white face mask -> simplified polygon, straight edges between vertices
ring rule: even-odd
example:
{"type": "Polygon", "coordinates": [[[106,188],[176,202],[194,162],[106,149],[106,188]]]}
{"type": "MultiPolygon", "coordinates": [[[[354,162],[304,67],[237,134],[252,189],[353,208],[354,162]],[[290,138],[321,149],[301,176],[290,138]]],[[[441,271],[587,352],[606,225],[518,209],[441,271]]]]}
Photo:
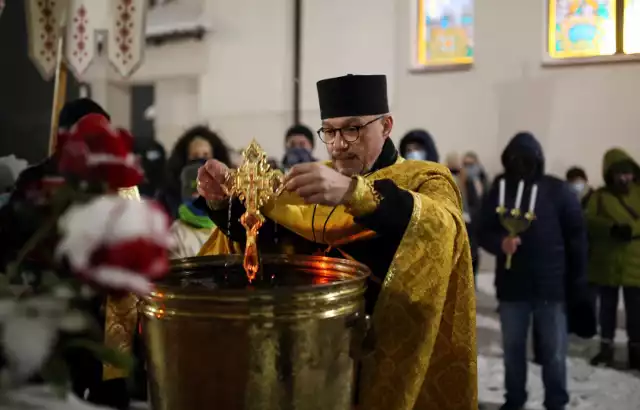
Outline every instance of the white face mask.
{"type": "Polygon", "coordinates": [[[409,160],[422,160],[422,161],[426,160],[426,152],[422,150],[415,150],[408,152],[405,156],[405,158],[409,160]]]}
{"type": "Polygon", "coordinates": [[[576,182],[571,184],[570,184],[572,189],[576,194],[581,195],[585,189],[586,188],[586,184],[583,182],[576,182]]]}

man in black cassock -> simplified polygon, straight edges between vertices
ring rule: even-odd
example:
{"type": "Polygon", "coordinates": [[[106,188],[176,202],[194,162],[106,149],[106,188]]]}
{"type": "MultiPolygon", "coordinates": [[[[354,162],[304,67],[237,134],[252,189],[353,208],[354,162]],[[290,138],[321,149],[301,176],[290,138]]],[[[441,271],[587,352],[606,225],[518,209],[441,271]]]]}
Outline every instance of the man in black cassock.
{"type": "MultiPolygon", "coordinates": [[[[441,165],[422,161],[407,161],[400,157],[390,137],[394,121],[389,111],[385,76],[348,75],[317,82],[322,123],[317,132],[332,160],[328,163],[310,163],[295,165],[286,176],[286,192],[260,209],[267,219],[259,234],[259,248],[266,253],[317,254],[356,260],[367,265],[372,271],[366,295],[366,308],[377,331],[374,351],[363,359],[359,392],[359,405],[366,410],[430,409],[477,410],[477,383],[475,327],[475,295],[468,238],[462,217],[460,193],[449,171],[441,165]]],[[[218,161],[210,160],[199,171],[200,206],[207,211],[218,227],[201,251],[201,255],[228,254],[244,245],[247,236],[238,218],[246,211],[240,202],[234,200],[230,212],[223,186],[228,169],[218,161]]]]}

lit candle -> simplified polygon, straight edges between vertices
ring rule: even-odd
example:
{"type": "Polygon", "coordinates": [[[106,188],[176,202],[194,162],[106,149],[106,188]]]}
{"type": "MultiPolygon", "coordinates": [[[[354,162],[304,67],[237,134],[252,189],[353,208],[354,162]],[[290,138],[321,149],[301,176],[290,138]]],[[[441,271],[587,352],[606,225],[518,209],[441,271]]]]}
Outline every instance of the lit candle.
{"type": "Polygon", "coordinates": [[[532,187],[531,192],[529,204],[529,211],[530,213],[534,213],[537,196],[538,191],[538,187],[535,183],[532,187]]]}
{"type": "Polygon", "coordinates": [[[505,203],[505,180],[504,178],[499,180],[499,202],[498,206],[500,207],[504,207],[505,203]]]}
{"type": "Polygon", "coordinates": [[[524,181],[522,180],[521,179],[518,185],[516,198],[515,202],[514,209],[520,209],[524,188],[524,181]]]}

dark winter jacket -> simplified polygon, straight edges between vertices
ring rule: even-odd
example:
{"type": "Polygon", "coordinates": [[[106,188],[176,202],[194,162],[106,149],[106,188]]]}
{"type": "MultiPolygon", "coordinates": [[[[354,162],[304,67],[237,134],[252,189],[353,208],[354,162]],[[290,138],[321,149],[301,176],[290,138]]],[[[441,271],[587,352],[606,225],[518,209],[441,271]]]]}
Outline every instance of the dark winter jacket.
{"type": "Polygon", "coordinates": [[[522,242],[513,256],[511,270],[507,271],[505,267],[506,257],[501,248],[502,241],[507,236],[507,232],[501,225],[495,210],[498,204],[498,181],[502,178],[506,179],[505,205],[509,208],[513,207],[517,189],[518,179],[507,173],[497,177],[484,200],[479,220],[478,238],[481,247],[497,257],[496,276],[497,297],[502,301],[546,300],[555,301],[563,301],[575,291],[583,291],[586,287],[586,271],[587,251],[586,228],[580,204],[575,195],[562,180],[544,174],[544,158],[541,145],[531,134],[522,133],[511,139],[502,156],[503,165],[514,152],[534,154],[537,162],[537,173],[526,183],[521,208],[523,212],[528,210],[531,188],[534,183],[539,187],[535,210],[536,217],[529,229],[520,235],[522,242]]]}
{"type": "Polygon", "coordinates": [[[596,285],[615,286],[640,287],[640,168],[627,153],[620,149],[611,149],[605,155],[603,161],[603,176],[607,184],[593,193],[589,199],[586,209],[586,217],[592,246],[590,254],[589,267],[589,280],[596,285]],[[637,175],[637,180],[630,185],[628,194],[617,193],[610,186],[610,170],[616,163],[629,162],[633,164],[637,175]],[[627,235],[616,235],[614,227],[626,227],[627,235]]]}

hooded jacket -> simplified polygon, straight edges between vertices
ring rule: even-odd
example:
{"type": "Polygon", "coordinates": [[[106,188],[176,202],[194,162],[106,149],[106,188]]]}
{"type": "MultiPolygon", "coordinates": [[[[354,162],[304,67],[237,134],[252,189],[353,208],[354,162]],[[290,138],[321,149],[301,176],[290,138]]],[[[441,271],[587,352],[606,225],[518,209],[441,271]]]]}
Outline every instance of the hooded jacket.
{"type": "Polygon", "coordinates": [[[586,229],[579,201],[564,181],[544,174],[545,161],[541,145],[530,133],[519,133],[511,140],[502,154],[502,161],[506,171],[503,175],[498,176],[485,197],[479,219],[478,238],[480,246],[497,257],[496,277],[497,298],[502,301],[517,301],[538,300],[563,301],[574,291],[583,291],[586,287],[586,270],[587,252],[586,229]],[[506,178],[505,206],[509,209],[513,208],[519,179],[509,169],[507,160],[514,155],[524,155],[533,156],[537,165],[535,174],[531,175],[526,182],[521,208],[523,212],[528,211],[532,185],[537,183],[538,191],[535,209],[535,219],[527,230],[519,235],[522,242],[513,256],[511,270],[505,270],[506,256],[502,251],[501,245],[508,232],[501,224],[497,212],[499,179],[506,178]]]}
{"type": "Polygon", "coordinates": [[[407,152],[407,145],[411,143],[416,143],[420,144],[424,147],[426,154],[426,161],[439,162],[439,154],[432,136],[425,130],[416,129],[409,132],[401,139],[399,149],[401,156],[405,157],[407,152]]]}
{"type": "Polygon", "coordinates": [[[588,200],[586,207],[586,216],[591,244],[589,259],[589,281],[598,285],[613,286],[625,286],[640,287],[640,167],[626,152],[620,149],[611,149],[604,155],[602,173],[607,184],[593,193],[588,200]],[[621,162],[630,162],[635,165],[636,177],[627,194],[616,194],[610,189],[611,179],[610,170],[613,165],[621,162]],[[628,225],[631,229],[631,236],[630,240],[617,239],[611,235],[611,228],[615,225],[628,225]]]}

